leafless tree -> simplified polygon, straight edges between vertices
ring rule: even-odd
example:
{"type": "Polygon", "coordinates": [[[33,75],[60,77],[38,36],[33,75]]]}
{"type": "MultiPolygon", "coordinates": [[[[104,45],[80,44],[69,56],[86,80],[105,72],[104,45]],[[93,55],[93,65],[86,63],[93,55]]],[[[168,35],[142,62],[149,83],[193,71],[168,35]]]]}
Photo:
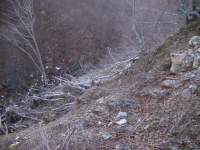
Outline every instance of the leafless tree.
{"type": "Polygon", "coordinates": [[[15,47],[19,50],[25,53],[32,61],[41,74],[41,78],[44,83],[47,83],[47,78],[41,56],[39,48],[37,42],[34,29],[35,18],[33,6],[33,0],[8,0],[9,5],[10,7],[4,12],[0,12],[3,17],[1,19],[0,17],[0,21],[6,25],[6,32],[2,32],[1,31],[0,36],[9,42],[15,47]]]}

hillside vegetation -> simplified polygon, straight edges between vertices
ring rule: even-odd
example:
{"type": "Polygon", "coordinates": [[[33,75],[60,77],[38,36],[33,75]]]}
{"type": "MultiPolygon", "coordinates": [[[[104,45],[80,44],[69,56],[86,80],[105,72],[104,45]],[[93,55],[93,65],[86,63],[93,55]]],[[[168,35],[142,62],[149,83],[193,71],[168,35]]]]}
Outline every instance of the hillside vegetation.
{"type": "Polygon", "coordinates": [[[192,50],[197,55],[195,47],[191,48],[188,43],[192,37],[200,35],[200,22],[197,21],[185,27],[184,27],[177,33],[171,36],[158,48],[150,54],[146,56],[142,56],[107,66],[106,68],[94,70],[82,76],[78,77],[69,76],[55,79],[58,84],[45,88],[40,87],[40,90],[31,89],[24,99],[23,104],[10,106],[8,111],[10,116],[11,122],[5,126],[1,124],[0,129],[5,132],[15,132],[0,137],[0,149],[25,150],[31,149],[38,150],[44,149],[51,150],[76,149],[87,149],[96,150],[94,149],[139,150],[173,150],[200,149],[200,105],[199,101],[200,89],[200,71],[199,67],[185,69],[181,63],[184,70],[175,72],[169,71],[172,65],[171,56],[172,53],[179,54],[192,50]]]}

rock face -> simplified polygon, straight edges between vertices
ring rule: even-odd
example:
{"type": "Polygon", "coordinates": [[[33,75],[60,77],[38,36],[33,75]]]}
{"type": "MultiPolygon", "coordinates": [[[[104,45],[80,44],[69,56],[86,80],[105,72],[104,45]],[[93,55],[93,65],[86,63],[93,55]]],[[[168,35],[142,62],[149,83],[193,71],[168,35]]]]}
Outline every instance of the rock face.
{"type": "Polygon", "coordinates": [[[189,46],[192,48],[186,51],[177,53],[171,53],[171,62],[172,64],[170,70],[171,72],[176,73],[182,71],[187,71],[189,69],[197,69],[200,65],[200,36],[193,36],[189,42],[189,46]]]}

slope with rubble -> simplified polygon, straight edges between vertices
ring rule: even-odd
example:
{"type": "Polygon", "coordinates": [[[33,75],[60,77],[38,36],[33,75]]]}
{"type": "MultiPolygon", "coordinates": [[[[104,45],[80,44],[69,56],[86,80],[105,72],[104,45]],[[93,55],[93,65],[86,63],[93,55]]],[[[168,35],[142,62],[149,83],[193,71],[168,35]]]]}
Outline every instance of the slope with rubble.
{"type": "MultiPolygon", "coordinates": [[[[19,105],[12,106],[12,110],[22,118],[12,125],[25,126],[28,120],[38,122],[23,130],[18,129],[16,132],[0,137],[0,149],[22,149],[26,150],[31,149],[37,150],[44,149],[50,150],[77,149],[90,150],[100,149],[111,150],[109,149],[124,150],[165,150],[200,149],[200,106],[199,102],[200,90],[200,61],[199,57],[200,39],[200,22],[198,21],[183,28],[176,34],[170,36],[160,47],[150,54],[139,58],[135,58],[122,62],[117,63],[100,70],[96,70],[78,78],[70,76],[63,78],[56,78],[59,83],[55,86],[51,86],[38,92],[33,90],[27,96],[29,108],[19,108],[19,105]]],[[[6,130],[2,123],[1,127],[6,130]]]]}

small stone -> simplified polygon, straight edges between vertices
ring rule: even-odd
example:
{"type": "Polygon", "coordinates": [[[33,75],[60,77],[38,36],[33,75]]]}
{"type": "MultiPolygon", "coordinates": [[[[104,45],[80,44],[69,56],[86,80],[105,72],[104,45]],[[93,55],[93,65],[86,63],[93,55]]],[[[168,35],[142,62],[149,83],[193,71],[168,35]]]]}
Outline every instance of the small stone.
{"type": "Polygon", "coordinates": [[[13,150],[17,148],[16,147],[20,144],[20,142],[16,142],[14,143],[9,146],[9,150],[13,150]]]}
{"type": "Polygon", "coordinates": [[[115,150],[129,150],[129,146],[125,144],[118,144],[115,146],[115,150]]]}
{"type": "Polygon", "coordinates": [[[101,134],[104,140],[107,140],[112,138],[112,135],[111,134],[107,132],[105,132],[101,133],[101,134]]]}
{"type": "Polygon", "coordinates": [[[60,136],[62,137],[66,137],[66,134],[65,133],[61,133],[60,136]]]}
{"type": "Polygon", "coordinates": [[[145,126],[144,127],[145,130],[149,129],[150,125],[148,124],[145,126]]]}
{"type": "Polygon", "coordinates": [[[181,84],[180,81],[176,80],[165,80],[161,83],[161,87],[162,86],[166,88],[176,88],[180,87],[181,84]]]}
{"type": "Polygon", "coordinates": [[[116,117],[117,120],[122,119],[128,118],[126,117],[128,116],[127,112],[119,112],[116,117]]]}
{"type": "Polygon", "coordinates": [[[126,124],[127,123],[127,119],[121,119],[115,123],[119,125],[121,126],[126,124]]]}
{"type": "Polygon", "coordinates": [[[102,125],[102,122],[100,121],[98,121],[98,125],[102,125]]]}
{"type": "Polygon", "coordinates": [[[120,150],[120,146],[122,145],[116,145],[115,149],[118,150],[120,150]]]}
{"type": "Polygon", "coordinates": [[[195,85],[190,85],[189,88],[183,90],[182,95],[182,97],[187,98],[191,98],[195,92],[197,88],[197,86],[195,85]]]}
{"type": "Polygon", "coordinates": [[[19,140],[21,138],[18,136],[14,139],[19,140]]]}
{"type": "Polygon", "coordinates": [[[193,36],[190,40],[189,42],[189,46],[193,48],[200,48],[200,36],[193,36]]]}

